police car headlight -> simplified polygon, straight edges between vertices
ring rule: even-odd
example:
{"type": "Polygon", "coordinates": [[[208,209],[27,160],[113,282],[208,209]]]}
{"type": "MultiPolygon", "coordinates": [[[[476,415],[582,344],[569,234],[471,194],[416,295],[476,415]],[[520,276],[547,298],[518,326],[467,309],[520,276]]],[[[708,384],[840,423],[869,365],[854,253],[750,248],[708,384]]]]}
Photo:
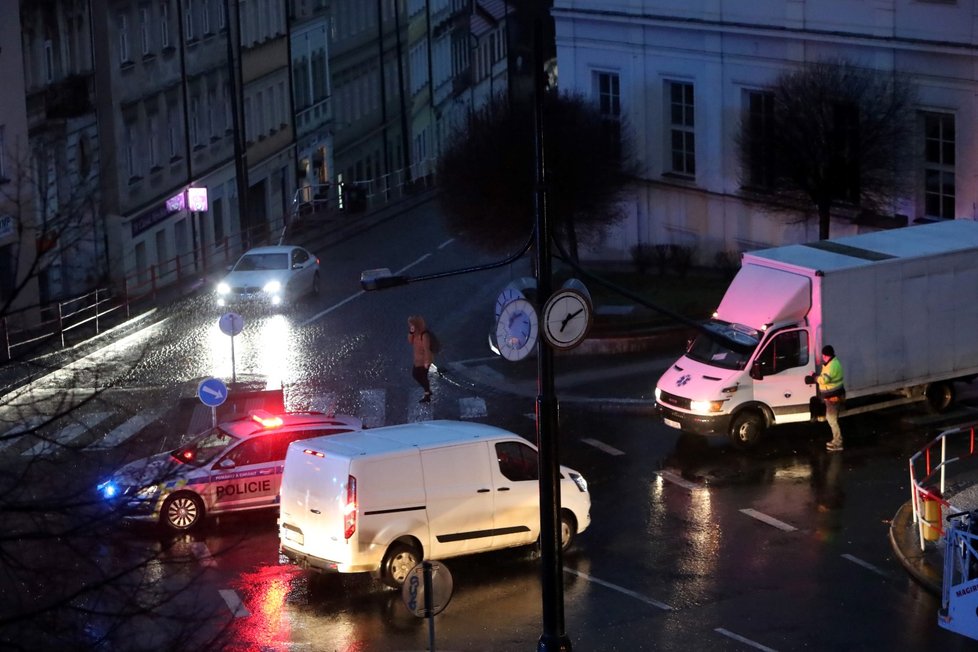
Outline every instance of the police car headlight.
{"type": "Polygon", "coordinates": [[[229,285],[225,282],[221,282],[217,284],[216,290],[219,295],[224,295],[229,294],[231,290],[229,285]]]}
{"type": "Polygon", "coordinates": [[[574,482],[580,491],[584,493],[588,492],[587,481],[581,475],[574,473],[569,473],[570,477],[574,482]]]}
{"type": "Polygon", "coordinates": [[[700,401],[694,400],[690,402],[690,407],[691,411],[701,414],[716,413],[721,411],[724,401],[722,400],[705,401],[699,400],[700,401]]]}
{"type": "Polygon", "coordinates": [[[136,494],[136,497],[140,499],[147,499],[155,497],[159,492],[159,485],[153,485],[141,488],[136,494]]]}
{"type": "Polygon", "coordinates": [[[281,283],[276,280],[267,282],[263,288],[264,292],[271,294],[277,294],[281,289],[281,283]]]}

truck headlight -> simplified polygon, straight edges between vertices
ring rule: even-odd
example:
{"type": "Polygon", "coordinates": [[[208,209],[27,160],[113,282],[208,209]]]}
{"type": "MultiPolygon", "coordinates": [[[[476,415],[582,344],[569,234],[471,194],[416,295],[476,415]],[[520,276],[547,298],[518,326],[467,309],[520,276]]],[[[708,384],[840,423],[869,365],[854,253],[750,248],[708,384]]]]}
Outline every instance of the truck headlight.
{"type": "Polygon", "coordinates": [[[656,402],[660,402],[661,391],[659,387],[656,387],[654,391],[654,397],[656,402]]]}
{"type": "Polygon", "coordinates": [[[711,401],[697,400],[690,401],[690,407],[691,411],[701,414],[717,413],[721,411],[723,406],[724,400],[715,400],[711,401]]]}

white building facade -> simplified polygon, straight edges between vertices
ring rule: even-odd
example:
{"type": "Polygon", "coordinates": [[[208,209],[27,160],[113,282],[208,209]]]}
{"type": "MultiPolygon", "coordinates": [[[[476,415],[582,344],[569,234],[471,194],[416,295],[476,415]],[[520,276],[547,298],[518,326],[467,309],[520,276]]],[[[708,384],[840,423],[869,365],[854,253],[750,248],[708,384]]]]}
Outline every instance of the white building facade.
{"type": "MultiPolygon", "coordinates": [[[[760,0],[755,2],[667,0],[555,0],[554,10],[560,89],[590,96],[610,118],[620,119],[634,144],[640,179],[626,219],[586,256],[595,259],[626,259],[635,244],[677,244],[692,247],[699,264],[711,264],[715,255],[818,239],[818,221],[814,209],[805,214],[773,214],[742,188],[743,171],[735,143],[744,117],[760,94],[783,73],[813,61],[838,60],[908,78],[917,91],[916,175],[912,195],[892,198],[893,224],[933,220],[978,218],[978,151],[974,148],[978,102],[978,0],[760,0]]],[[[832,215],[832,238],[880,227],[841,212],[832,215]]]]}

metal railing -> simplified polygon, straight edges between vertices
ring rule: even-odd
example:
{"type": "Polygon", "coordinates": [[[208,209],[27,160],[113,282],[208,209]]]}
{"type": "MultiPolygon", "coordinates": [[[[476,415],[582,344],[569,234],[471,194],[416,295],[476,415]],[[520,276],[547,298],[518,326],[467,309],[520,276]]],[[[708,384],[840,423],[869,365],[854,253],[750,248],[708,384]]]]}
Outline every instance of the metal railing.
{"type": "Polygon", "coordinates": [[[927,541],[938,541],[946,536],[941,516],[946,510],[955,514],[963,511],[946,500],[947,482],[946,473],[949,466],[975,455],[976,451],[976,429],[978,421],[946,430],[909,459],[910,482],[913,511],[913,521],[917,526],[921,550],[925,550],[927,541]],[[924,518],[925,505],[929,503],[940,507],[936,518],[924,518]]]}

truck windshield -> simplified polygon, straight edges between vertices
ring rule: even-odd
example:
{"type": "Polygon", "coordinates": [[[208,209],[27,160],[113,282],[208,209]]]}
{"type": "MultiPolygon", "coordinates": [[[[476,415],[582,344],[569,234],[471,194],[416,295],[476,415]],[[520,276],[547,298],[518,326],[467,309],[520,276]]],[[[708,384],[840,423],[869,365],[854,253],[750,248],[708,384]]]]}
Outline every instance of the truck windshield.
{"type": "Polygon", "coordinates": [[[715,338],[703,333],[696,336],[686,353],[688,357],[699,362],[723,368],[740,370],[745,368],[760,339],[760,334],[754,329],[740,325],[716,320],[712,320],[706,324],[706,328],[742,346],[733,348],[721,338],[715,338]]]}

